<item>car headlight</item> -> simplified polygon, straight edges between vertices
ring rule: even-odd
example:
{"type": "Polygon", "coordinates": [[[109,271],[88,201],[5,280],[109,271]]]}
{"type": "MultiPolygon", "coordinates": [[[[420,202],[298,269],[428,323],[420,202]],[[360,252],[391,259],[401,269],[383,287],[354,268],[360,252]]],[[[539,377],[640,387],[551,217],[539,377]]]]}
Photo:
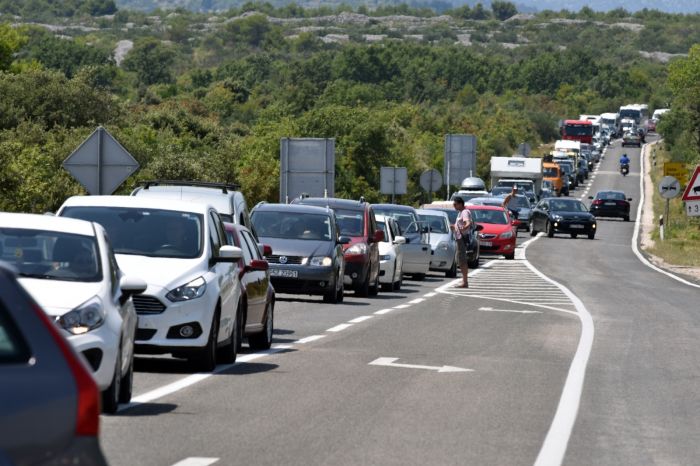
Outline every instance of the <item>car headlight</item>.
{"type": "Polygon", "coordinates": [[[312,257],[309,262],[311,266],[331,266],[332,264],[332,258],[327,256],[320,256],[316,257],[312,257]]]}
{"type": "Polygon", "coordinates": [[[563,220],[563,217],[559,216],[560,215],[557,215],[553,216],[553,219],[558,222],[563,220]]]}
{"type": "Polygon", "coordinates": [[[379,255],[380,261],[386,261],[391,260],[391,256],[389,255],[379,255]]]}
{"type": "Polygon", "coordinates": [[[346,250],[346,254],[367,254],[368,250],[367,244],[363,243],[356,243],[346,250]]]}
{"type": "Polygon", "coordinates": [[[500,238],[503,239],[509,239],[513,237],[513,232],[511,231],[510,231],[500,234],[500,238]]]}
{"type": "Polygon", "coordinates": [[[58,322],[61,327],[74,335],[78,335],[83,334],[102,325],[104,321],[104,308],[101,300],[97,295],[59,318],[58,322]]]}
{"type": "Polygon", "coordinates": [[[444,241],[438,244],[436,249],[439,250],[443,250],[447,251],[449,248],[449,243],[444,241]]]}
{"type": "Polygon", "coordinates": [[[187,283],[172,290],[166,295],[166,298],[173,302],[188,301],[203,296],[206,290],[206,282],[203,277],[199,277],[187,283]]]}

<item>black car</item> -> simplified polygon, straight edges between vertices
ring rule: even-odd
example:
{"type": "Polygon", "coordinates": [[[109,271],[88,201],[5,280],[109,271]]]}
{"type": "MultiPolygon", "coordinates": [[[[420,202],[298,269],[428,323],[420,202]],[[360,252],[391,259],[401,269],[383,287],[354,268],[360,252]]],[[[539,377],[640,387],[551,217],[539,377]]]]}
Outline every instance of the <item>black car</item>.
{"type": "Polygon", "coordinates": [[[627,198],[624,192],[620,191],[599,191],[595,197],[589,195],[589,199],[593,200],[590,207],[590,212],[597,217],[610,217],[621,218],[625,221],[629,221],[630,217],[630,202],[633,198],[627,198]]]}
{"type": "Polygon", "coordinates": [[[548,198],[540,201],[532,211],[530,218],[530,232],[531,236],[535,236],[538,232],[542,231],[546,232],[548,237],[553,237],[555,233],[566,233],[570,234],[572,238],[576,238],[579,234],[586,234],[589,239],[594,239],[596,233],[597,225],[595,218],[581,201],[574,199],[548,198]]]}
{"type": "Polygon", "coordinates": [[[296,294],[323,295],[325,302],[335,303],[343,301],[345,264],[342,245],[349,243],[351,238],[340,236],[334,212],[328,208],[310,206],[261,203],[252,211],[251,220],[261,242],[271,247],[273,253],[265,256],[269,264],[270,279],[274,288],[278,292],[296,294]]]}

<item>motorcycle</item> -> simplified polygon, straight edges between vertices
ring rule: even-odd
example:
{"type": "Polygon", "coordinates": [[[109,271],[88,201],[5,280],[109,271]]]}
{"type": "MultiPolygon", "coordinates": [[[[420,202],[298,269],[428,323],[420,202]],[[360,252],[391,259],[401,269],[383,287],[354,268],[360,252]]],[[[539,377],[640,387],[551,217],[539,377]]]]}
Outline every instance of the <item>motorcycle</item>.
{"type": "Polygon", "coordinates": [[[620,173],[624,176],[626,176],[629,172],[629,164],[625,163],[621,164],[620,165],[620,173]]]}

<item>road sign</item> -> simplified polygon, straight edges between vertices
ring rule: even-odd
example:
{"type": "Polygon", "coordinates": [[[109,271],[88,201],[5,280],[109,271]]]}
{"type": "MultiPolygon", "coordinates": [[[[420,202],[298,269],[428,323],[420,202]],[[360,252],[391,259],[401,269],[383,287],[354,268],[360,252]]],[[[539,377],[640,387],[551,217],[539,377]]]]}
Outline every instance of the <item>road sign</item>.
{"type": "Polygon", "coordinates": [[[686,201],[685,206],[686,214],[689,216],[700,217],[700,201],[686,201]]]}
{"type": "Polygon", "coordinates": [[[528,158],[531,152],[531,146],[527,143],[521,143],[518,148],[518,154],[522,155],[528,158]]]}
{"type": "Polygon", "coordinates": [[[280,142],[280,203],[287,203],[303,194],[315,197],[334,197],[335,161],[335,139],[315,138],[282,138],[280,142]]]}
{"type": "Polygon", "coordinates": [[[63,167],[92,195],[110,195],[130,176],[139,168],[139,164],[119,142],[104,128],[98,127],[63,163],[63,167]]]}
{"type": "Polygon", "coordinates": [[[695,170],[683,194],[683,201],[700,201],[700,164],[695,169],[695,170]]]}
{"type": "Polygon", "coordinates": [[[392,201],[394,196],[408,193],[407,192],[407,168],[403,167],[380,167],[380,192],[383,194],[392,195],[392,201]]]}
{"type": "Polygon", "coordinates": [[[679,180],[682,185],[687,185],[688,179],[688,171],[684,163],[674,162],[665,162],[663,171],[665,176],[672,176],[679,180]]]}
{"type": "Polygon", "coordinates": [[[671,176],[665,176],[660,182],[658,188],[659,192],[662,197],[666,199],[670,199],[678,197],[681,193],[681,186],[679,181],[675,177],[671,176]]]}
{"type": "Polygon", "coordinates": [[[449,134],[445,136],[445,152],[444,175],[445,183],[449,185],[460,185],[462,180],[467,177],[472,176],[476,171],[476,153],[477,141],[476,136],[463,134],[449,134]]]}
{"type": "Polygon", "coordinates": [[[441,174],[438,170],[434,169],[430,169],[425,171],[421,174],[419,183],[422,188],[427,192],[435,192],[439,190],[443,184],[443,178],[441,174]]]}

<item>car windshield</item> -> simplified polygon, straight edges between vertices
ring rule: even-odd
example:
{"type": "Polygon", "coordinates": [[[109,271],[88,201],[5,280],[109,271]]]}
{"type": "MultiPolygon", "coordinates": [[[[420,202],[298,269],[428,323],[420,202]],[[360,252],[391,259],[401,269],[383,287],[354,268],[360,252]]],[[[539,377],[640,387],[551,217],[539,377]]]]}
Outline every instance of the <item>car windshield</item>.
{"type": "Polygon", "coordinates": [[[403,211],[394,211],[387,209],[375,208],[375,212],[382,215],[389,216],[393,217],[397,222],[402,233],[417,233],[418,229],[416,221],[417,221],[417,217],[411,212],[403,211]]]}
{"type": "Polygon", "coordinates": [[[626,200],[625,194],[624,193],[616,192],[602,192],[597,194],[596,198],[598,199],[609,200],[626,200]]]}
{"type": "Polygon", "coordinates": [[[285,239],[325,241],[330,241],[332,237],[331,216],[320,214],[304,213],[289,211],[266,211],[255,211],[251,220],[257,232],[260,237],[285,239]]]}
{"type": "Polygon", "coordinates": [[[543,176],[546,178],[555,178],[559,176],[559,170],[555,167],[545,167],[543,170],[543,176]]]}
{"type": "Polygon", "coordinates": [[[587,209],[583,203],[577,200],[551,200],[550,203],[550,209],[555,212],[557,211],[574,212],[587,212],[587,209]]]}
{"type": "Polygon", "coordinates": [[[444,217],[435,215],[429,215],[419,214],[419,218],[425,225],[429,226],[431,233],[448,234],[448,227],[445,221],[444,217]]]}
{"type": "Polygon", "coordinates": [[[194,213],[155,209],[97,206],[66,207],[60,215],[67,217],[93,221],[100,224],[108,233],[116,254],[135,255],[163,258],[196,258],[202,255],[203,215],[194,213]]]}
{"type": "Polygon", "coordinates": [[[491,192],[492,196],[497,196],[510,193],[512,191],[512,187],[498,186],[499,187],[494,187],[491,192]]]}
{"type": "Polygon", "coordinates": [[[513,186],[516,186],[519,191],[524,192],[529,192],[533,191],[533,184],[529,182],[509,181],[502,181],[497,184],[500,186],[509,188],[507,192],[511,191],[513,186]]]}
{"type": "Polygon", "coordinates": [[[500,210],[472,209],[470,209],[471,214],[474,221],[480,223],[484,223],[504,225],[508,224],[508,220],[506,215],[504,211],[500,210]]]}
{"type": "Polygon", "coordinates": [[[97,243],[94,237],[67,233],[31,229],[9,228],[0,228],[0,261],[7,262],[16,268],[20,277],[26,277],[56,280],[88,282],[102,281],[102,276],[97,243]]]}
{"type": "Polygon", "coordinates": [[[584,136],[593,134],[593,126],[590,124],[565,124],[565,134],[572,136],[584,136]]]}

